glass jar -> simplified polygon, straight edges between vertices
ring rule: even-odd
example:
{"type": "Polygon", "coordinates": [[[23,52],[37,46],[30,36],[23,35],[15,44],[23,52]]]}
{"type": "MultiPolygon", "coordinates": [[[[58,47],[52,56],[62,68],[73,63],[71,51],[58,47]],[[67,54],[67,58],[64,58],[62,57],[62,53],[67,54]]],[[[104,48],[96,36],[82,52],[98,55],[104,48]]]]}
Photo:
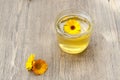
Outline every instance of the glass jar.
{"type": "Polygon", "coordinates": [[[86,13],[82,11],[74,10],[66,10],[62,12],[57,16],[57,18],[55,24],[56,31],[57,33],[58,43],[60,47],[64,52],[72,54],[77,54],[82,52],[88,47],[90,40],[92,28],[92,21],[89,15],[86,13]]]}

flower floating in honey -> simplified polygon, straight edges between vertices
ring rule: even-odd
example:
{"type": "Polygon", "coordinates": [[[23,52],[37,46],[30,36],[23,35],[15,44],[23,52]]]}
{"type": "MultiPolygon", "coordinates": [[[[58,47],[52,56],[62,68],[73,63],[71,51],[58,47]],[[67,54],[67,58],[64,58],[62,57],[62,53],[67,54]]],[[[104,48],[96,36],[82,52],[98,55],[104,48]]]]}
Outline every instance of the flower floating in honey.
{"type": "Polygon", "coordinates": [[[43,60],[39,59],[37,60],[33,59],[35,58],[35,55],[33,54],[31,54],[28,59],[26,63],[26,69],[29,70],[33,71],[34,73],[38,75],[43,74],[45,73],[48,67],[47,63],[43,60]]]}
{"type": "Polygon", "coordinates": [[[81,32],[81,28],[80,24],[77,20],[73,19],[71,19],[67,21],[64,26],[64,31],[69,34],[74,35],[79,34],[81,32]]]}

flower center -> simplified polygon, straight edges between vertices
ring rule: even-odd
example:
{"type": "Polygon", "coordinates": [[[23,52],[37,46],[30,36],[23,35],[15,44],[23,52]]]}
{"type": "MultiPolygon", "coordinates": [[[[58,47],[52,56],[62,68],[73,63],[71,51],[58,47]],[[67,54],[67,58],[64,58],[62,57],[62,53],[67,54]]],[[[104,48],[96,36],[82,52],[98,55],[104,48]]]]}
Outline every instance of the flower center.
{"type": "Polygon", "coordinates": [[[41,67],[41,64],[35,64],[35,68],[38,69],[42,68],[41,67]]]}
{"type": "Polygon", "coordinates": [[[72,29],[70,30],[74,30],[75,28],[75,26],[73,24],[70,28],[72,29]]]}

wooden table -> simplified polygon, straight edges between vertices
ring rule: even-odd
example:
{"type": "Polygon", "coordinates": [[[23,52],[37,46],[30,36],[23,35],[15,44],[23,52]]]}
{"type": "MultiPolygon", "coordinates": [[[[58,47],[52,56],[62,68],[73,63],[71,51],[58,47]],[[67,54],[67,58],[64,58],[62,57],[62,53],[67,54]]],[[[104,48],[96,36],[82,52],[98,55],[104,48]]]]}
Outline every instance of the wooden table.
{"type": "Polygon", "coordinates": [[[120,0],[30,0],[32,1],[26,0],[0,0],[0,71],[0,80],[120,80],[120,0]],[[71,9],[69,8],[80,9],[78,10],[83,10],[89,13],[94,21],[94,29],[90,45],[89,46],[86,51],[82,54],[74,55],[70,55],[63,52],[62,52],[58,46],[55,33],[55,27],[54,25],[56,16],[63,10],[67,9],[71,9]],[[25,69],[25,63],[30,53],[35,53],[36,57],[36,59],[40,58],[44,60],[48,63],[49,66],[47,71],[44,75],[38,76],[34,75],[33,73],[29,72],[25,69]]]}

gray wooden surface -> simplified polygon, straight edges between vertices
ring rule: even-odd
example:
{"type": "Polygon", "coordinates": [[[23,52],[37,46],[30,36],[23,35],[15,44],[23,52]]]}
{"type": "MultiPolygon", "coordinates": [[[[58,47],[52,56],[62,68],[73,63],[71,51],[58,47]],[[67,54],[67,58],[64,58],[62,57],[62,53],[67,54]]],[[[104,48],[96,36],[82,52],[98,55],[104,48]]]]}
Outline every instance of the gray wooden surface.
{"type": "Polygon", "coordinates": [[[0,80],[120,80],[120,0],[30,0],[32,1],[26,0],[0,0],[0,80]],[[66,9],[70,9],[71,8],[79,9],[81,10],[82,9],[87,12],[91,15],[94,21],[94,31],[92,37],[91,42],[88,48],[83,54],[75,55],[70,55],[62,52],[59,48],[57,44],[57,40],[56,40],[54,24],[55,22],[55,18],[61,11],[66,9]],[[34,75],[33,73],[29,72],[25,69],[25,63],[30,53],[35,53],[37,59],[40,58],[45,59],[49,66],[47,71],[44,75],[38,76],[34,75]]]}

